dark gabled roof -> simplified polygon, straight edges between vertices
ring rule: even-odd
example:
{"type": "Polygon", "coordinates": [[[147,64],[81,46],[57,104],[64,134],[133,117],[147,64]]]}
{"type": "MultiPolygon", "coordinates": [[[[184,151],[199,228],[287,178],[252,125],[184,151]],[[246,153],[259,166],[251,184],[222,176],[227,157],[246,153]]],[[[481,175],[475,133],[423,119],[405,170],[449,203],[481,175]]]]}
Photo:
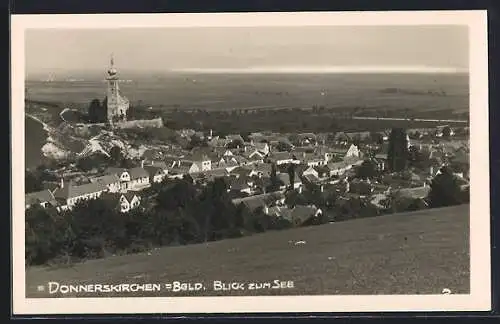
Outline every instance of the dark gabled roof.
{"type": "Polygon", "coordinates": [[[242,198],[234,199],[232,201],[235,205],[239,205],[241,203],[245,204],[249,209],[253,211],[259,207],[263,207],[267,204],[275,203],[274,202],[283,198],[284,198],[284,194],[281,192],[274,192],[242,198]]]}
{"type": "Polygon", "coordinates": [[[94,183],[100,183],[106,185],[106,186],[112,184],[117,183],[121,182],[120,181],[119,177],[115,174],[107,174],[109,175],[105,175],[97,177],[91,178],[90,181],[94,183]]]}
{"type": "Polygon", "coordinates": [[[292,219],[298,219],[302,222],[306,221],[310,218],[315,215],[315,214],[318,210],[316,207],[312,206],[296,205],[291,211],[291,215],[292,219]]]}
{"type": "Polygon", "coordinates": [[[128,172],[129,171],[125,168],[122,168],[110,167],[106,169],[106,174],[113,174],[120,175],[124,172],[128,172]]]}
{"type": "Polygon", "coordinates": [[[304,176],[305,179],[311,183],[315,183],[319,182],[319,178],[317,177],[313,174],[308,174],[304,176]]]}
{"type": "Polygon", "coordinates": [[[159,175],[163,174],[163,168],[155,166],[144,166],[143,170],[144,169],[150,177],[154,177],[155,175],[159,175]]]}
{"type": "Polygon", "coordinates": [[[220,168],[216,169],[213,169],[205,171],[202,172],[208,177],[224,177],[229,176],[229,172],[224,168],[220,168]]]}
{"type": "Polygon", "coordinates": [[[241,135],[239,134],[231,134],[226,136],[226,139],[232,141],[238,140],[242,142],[244,142],[244,141],[241,135]]]}
{"type": "Polygon", "coordinates": [[[131,202],[134,197],[136,197],[140,199],[140,196],[133,192],[127,192],[120,195],[124,196],[127,200],[129,202],[131,202]]]}
{"type": "Polygon", "coordinates": [[[130,169],[128,171],[130,175],[130,179],[132,180],[137,179],[149,177],[149,175],[147,171],[144,168],[138,167],[130,169]]]}
{"type": "Polygon", "coordinates": [[[328,173],[330,172],[330,168],[326,165],[321,165],[323,166],[315,166],[313,167],[317,172],[321,174],[328,173]]]}
{"type": "Polygon", "coordinates": [[[166,169],[168,168],[167,164],[163,161],[151,161],[151,165],[147,165],[150,166],[152,166],[157,167],[162,169],[166,169]]]}
{"type": "Polygon", "coordinates": [[[47,190],[41,190],[43,191],[34,192],[25,194],[25,204],[29,205],[38,203],[51,202],[55,201],[55,198],[51,191],[47,190]]]}
{"type": "MultiPolygon", "coordinates": [[[[242,167],[240,166],[234,169],[229,173],[234,174],[236,174],[240,176],[247,176],[251,173],[252,169],[246,167],[242,167]]],[[[225,170],[224,168],[223,170],[225,170]]]]}
{"type": "Polygon", "coordinates": [[[292,153],[288,152],[273,152],[275,153],[271,153],[269,157],[272,159],[277,161],[281,160],[285,160],[292,159],[293,157],[292,153]]]}
{"type": "Polygon", "coordinates": [[[406,197],[415,199],[428,197],[427,196],[430,190],[430,186],[426,186],[424,187],[410,188],[406,188],[398,190],[399,195],[406,197]]]}
{"type": "Polygon", "coordinates": [[[59,188],[55,190],[54,195],[55,198],[68,199],[99,192],[107,190],[106,185],[96,182],[94,183],[90,183],[78,185],[73,185],[69,183],[65,184],[63,188],[59,188]]]}
{"type": "Polygon", "coordinates": [[[232,190],[242,190],[250,188],[247,182],[248,178],[244,177],[236,178],[232,177],[230,180],[230,184],[229,185],[232,190]]]}
{"type": "Polygon", "coordinates": [[[268,163],[261,163],[257,164],[254,164],[251,168],[257,172],[268,173],[270,174],[272,170],[272,165],[268,163]]]}
{"type": "MultiPolygon", "coordinates": [[[[276,176],[285,184],[283,185],[289,186],[290,184],[289,178],[290,178],[288,174],[286,173],[280,173],[276,176]]],[[[302,182],[297,172],[295,172],[294,177],[294,184],[300,183],[302,182]]]]}

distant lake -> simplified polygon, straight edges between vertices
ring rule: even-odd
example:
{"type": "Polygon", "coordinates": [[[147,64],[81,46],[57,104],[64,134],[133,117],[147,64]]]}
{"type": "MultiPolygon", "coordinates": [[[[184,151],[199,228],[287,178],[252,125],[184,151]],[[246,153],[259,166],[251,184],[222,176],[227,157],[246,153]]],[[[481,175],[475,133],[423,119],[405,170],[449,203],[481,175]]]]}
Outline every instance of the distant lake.
{"type": "MultiPolygon", "coordinates": [[[[123,94],[133,103],[141,102],[153,106],[176,107],[180,109],[229,109],[260,108],[305,108],[315,105],[333,108],[352,106],[395,109],[451,109],[468,110],[469,83],[468,75],[464,74],[173,74],[160,77],[153,77],[120,84],[123,94]],[[399,88],[413,92],[445,92],[447,96],[415,95],[400,93],[382,93],[385,88],[399,88]]],[[[105,95],[106,83],[99,80],[94,81],[52,82],[27,81],[27,86],[30,98],[36,100],[56,101],[68,103],[88,104],[94,98],[102,100],[105,95]]],[[[121,78],[128,79],[125,74],[121,78]]]]}

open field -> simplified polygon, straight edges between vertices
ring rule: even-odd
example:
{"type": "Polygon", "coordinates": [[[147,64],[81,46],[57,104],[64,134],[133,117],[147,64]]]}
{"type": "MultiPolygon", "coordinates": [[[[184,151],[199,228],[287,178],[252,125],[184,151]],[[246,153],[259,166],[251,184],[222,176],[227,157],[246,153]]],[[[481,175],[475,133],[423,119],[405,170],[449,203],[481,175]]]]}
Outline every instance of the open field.
{"type": "MultiPolygon", "coordinates": [[[[443,288],[449,288],[454,293],[469,293],[469,205],[377,217],[256,235],[244,238],[187,246],[161,248],[147,253],[96,260],[64,268],[53,268],[33,267],[26,271],[26,293],[28,298],[41,297],[60,297],[64,295],[38,291],[36,287],[55,281],[64,284],[83,284],[158,283],[162,285],[176,281],[202,283],[206,289],[198,292],[175,293],[162,288],[161,292],[125,293],[120,296],[243,295],[387,294],[440,294],[443,288]],[[212,286],[215,280],[227,282],[270,282],[274,280],[293,281],[293,288],[234,291],[213,291],[212,286]],[[297,240],[306,243],[296,245],[297,240]]],[[[100,294],[83,293],[77,296],[95,297],[100,294]]],[[[104,293],[100,296],[119,296],[119,293],[104,293]]]]}
{"type": "MultiPolygon", "coordinates": [[[[123,94],[130,99],[132,104],[142,103],[146,105],[163,108],[177,108],[181,110],[198,109],[211,110],[301,108],[309,108],[314,105],[323,106],[334,109],[348,107],[361,107],[382,109],[407,109],[421,111],[447,110],[468,111],[469,82],[466,74],[451,75],[443,74],[252,74],[183,74],[174,73],[155,78],[150,76],[137,79],[133,82],[120,84],[123,94]],[[384,93],[383,89],[397,87],[408,91],[408,93],[384,93]],[[446,96],[437,96],[426,94],[428,91],[437,92],[445,91],[446,96]],[[411,92],[422,93],[419,95],[411,94],[411,92]]],[[[28,81],[26,85],[30,99],[50,101],[86,106],[95,98],[102,100],[105,95],[106,83],[98,79],[90,80],[78,82],[57,81],[53,82],[28,81]]],[[[130,76],[122,73],[121,77],[126,79],[130,76]]]]}

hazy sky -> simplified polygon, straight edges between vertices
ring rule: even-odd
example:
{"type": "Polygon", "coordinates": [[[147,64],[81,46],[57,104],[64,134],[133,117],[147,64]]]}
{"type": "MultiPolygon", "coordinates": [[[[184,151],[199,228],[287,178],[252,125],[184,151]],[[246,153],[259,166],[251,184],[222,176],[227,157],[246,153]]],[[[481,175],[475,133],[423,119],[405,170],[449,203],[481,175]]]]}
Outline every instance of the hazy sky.
{"type": "Polygon", "coordinates": [[[113,52],[117,68],[123,70],[145,70],[208,69],[306,69],[315,67],[346,67],[350,69],[362,66],[369,66],[373,69],[392,67],[424,66],[429,67],[468,69],[468,32],[466,26],[317,26],[308,27],[162,28],[80,30],[60,29],[30,30],[26,32],[26,70],[28,74],[54,70],[105,70],[113,52]]]}

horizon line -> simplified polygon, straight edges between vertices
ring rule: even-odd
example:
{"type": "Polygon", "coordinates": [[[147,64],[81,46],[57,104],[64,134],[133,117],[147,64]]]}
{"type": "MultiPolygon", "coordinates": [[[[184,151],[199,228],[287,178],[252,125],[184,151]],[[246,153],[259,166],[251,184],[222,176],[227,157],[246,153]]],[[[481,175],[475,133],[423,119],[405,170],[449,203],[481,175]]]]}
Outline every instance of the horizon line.
{"type": "MultiPolygon", "coordinates": [[[[466,68],[450,67],[414,66],[255,66],[253,67],[231,68],[168,68],[164,70],[142,69],[125,68],[117,70],[132,73],[149,73],[153,72],[160,73],[188,73],[211,74],[268,74],[272,73],[295,74],[307,73],[320,74],[333,74],[380,73],[391,73],[438,74],[468,74],[470,70],[466,68]]],[[[43,70],[30,72],[26,70],[26,78],[30,75],[65,73],[77,72],[98,73],[102,69],[78,69],[48,68],[43,70]]]]}
{"type": "Polygon", "coordinates": [[[266,73],[336,73],[454,73],[469,73],[468,69],[463,68],[451,67],[414,66],[254,66],[256,67],[234,68],[177,68],[169,69],[170,72],[185,73],[203,73],[212,74],[229,73],[257,73],[261,74],[266,73]]]}

